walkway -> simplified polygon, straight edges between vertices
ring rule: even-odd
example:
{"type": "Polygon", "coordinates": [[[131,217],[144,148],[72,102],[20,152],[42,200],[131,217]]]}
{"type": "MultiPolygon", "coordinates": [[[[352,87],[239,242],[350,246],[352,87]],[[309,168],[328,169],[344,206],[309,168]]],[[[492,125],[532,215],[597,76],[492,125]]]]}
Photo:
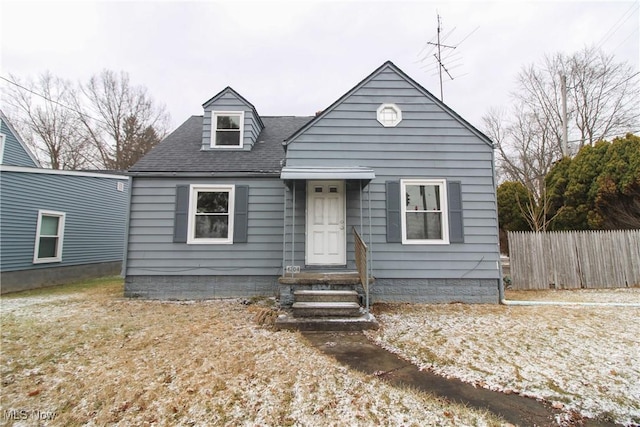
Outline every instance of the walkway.
{"type": "MultiPolygon", "coordinates": [[[[304,336],[312,345],[326,354],[334,357],[338,362],[367,374],[375,375],[393,384],[409,386],[444,398],[450,401],[488,410],[512,424],[523,426],[557,426],[556,416],[562,412],[551,408],[542,402],[516,394],[506,394],[476,387],[455,379],[448,379],[426,371],[420,371],[417,367],[369,341],[361,332],[304,332],[304,336]]],[[[614,424],[582,419],[567,422],[562,425],[594,427],[616,426],[614,424]]]]}

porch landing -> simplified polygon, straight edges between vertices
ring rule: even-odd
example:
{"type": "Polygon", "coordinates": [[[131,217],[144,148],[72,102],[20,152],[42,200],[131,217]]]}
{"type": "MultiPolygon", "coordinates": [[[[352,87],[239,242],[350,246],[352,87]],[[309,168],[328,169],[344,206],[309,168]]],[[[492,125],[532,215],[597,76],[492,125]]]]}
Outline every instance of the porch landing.
{"type": "Polygon", "coordinates": [[[279,278],[279,283],[286,285],[304,285],[308,286],[319,285],[332,285],[355,286],[360,285],[360,280],[357,271],[338,271],[334,272],[322,271],[302,271],[304,272],[284,275],[279,278]]]}
{"type": "MultiPolygon", "coordinates": [[[[309,286],[316,285],[333,285],[356,286],[360,285],[360,278],[357,271],[317,271],[309,270],[291,274],[285,274],[278,279],[278,282],[283,285],[305,285],[309,286]]],[[[369,278],[369,283],[373,283],[375,279],[372,277],[369,278]]]]}

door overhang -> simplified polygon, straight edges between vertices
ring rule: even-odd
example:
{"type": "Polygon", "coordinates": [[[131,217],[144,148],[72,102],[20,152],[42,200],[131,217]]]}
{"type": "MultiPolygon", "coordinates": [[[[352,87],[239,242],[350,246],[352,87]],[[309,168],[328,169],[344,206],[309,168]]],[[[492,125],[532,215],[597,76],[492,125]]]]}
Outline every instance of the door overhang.
{"type": "Polygon", "coordinates": [[[288,167],[284,166],[281,172],[280,178],[285,181],[300,180],[360,180],[364,185],[375,178],[375,173],[373,169],[359,166],[347,167],[322,167],[318,166],[310,167],[288,167]]]}

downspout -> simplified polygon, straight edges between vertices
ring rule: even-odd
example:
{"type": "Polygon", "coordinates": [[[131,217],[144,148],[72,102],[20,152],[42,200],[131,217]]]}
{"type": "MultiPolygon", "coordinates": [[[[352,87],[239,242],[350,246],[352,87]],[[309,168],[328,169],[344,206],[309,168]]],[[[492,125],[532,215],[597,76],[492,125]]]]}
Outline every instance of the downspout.
{"type": "Polygon", "coordinates": [[[504,304],[505,298],[502,267],[500,259],[500,232],[498,218],[497,186],[496,178],[495,165],[495,147],[492,143],[491,157],[492,165],[492,182],[494,190],[494,199],[496,210],[496,235],[498,239],[497,243],[498,255],[497,265],[499,274],[498,290],[499,292],[499,302],[504,304]]]}
{"type": "MultiPolygon", "coordinates": [[[[365,311],[368,316],[370,312],[369,291],[369,248],[366,249],[365,256],[366,263],[365,268],[364,286],[365,294],[365,311]]],[[[363,236],[364,234],[363,219],[363,195],[362,180],[358,180],[359,188],[359,197],[360,219],[360,235],[363,236]]],[[[360,277],[361,281],[364,278],[360,277]]]]}
{"type": "Polygon", "coordinates": [[[283,204],[284,208],[283,213],[283,240],[282,263],[282,277],[286,277],[286,227],[287,223],[286,219],[287,205],[287,186],[285,181],[283,189],[283,204]]]}
{"type": "Polygon", "coordinates": [[[131,213],[132,189],[133,189],[133,176],[128,178],[129,184],[128,188],[129,194],[128,193],[127,214],[125,224],[124,242],[123,255],[121,270],[121,277],[126,278],[126,274],[128,254],[129,232],[130,221],[131,213]]]}
{"type": "MultiPolygon", "coordinates": [[[[367,284],[367,288],[368,290],[370,285],[369,281],[373,274],[372,261],[373,263],[372,248],[372,241],[371,206],[371,200],[370,195],[371,181],[369,181],[367,189],[368,207],[368,216],[369,236],[369,240],[368,244],[369,252],[367,259],[368,259],[367,284]]],[[[369,307],[370,303],[369,298],[369,292],[367,292],[367,313],[369,313],[369,307]]]]}
{"type": "MultiPolygon", "coordinates": [[[[292,182],[292,237],[291,260],[291,266],[295,265],[295,259],[294,261],[295,253],[295,222],[296,210],[295,212],[296,206],[296,182],[294,179],[292,182]]],[[[293,267],[291,270],[291,277],[294,277],[293,267]]]]}
{"type": "Polygon", "coordinates": [[[362,181],[363,180],[358,180],[359,186],[359,197],[360,217],[360,232],[362,236],[364,234],[363,225],[363,205],[362,207],[363,202],[362,181]]]}

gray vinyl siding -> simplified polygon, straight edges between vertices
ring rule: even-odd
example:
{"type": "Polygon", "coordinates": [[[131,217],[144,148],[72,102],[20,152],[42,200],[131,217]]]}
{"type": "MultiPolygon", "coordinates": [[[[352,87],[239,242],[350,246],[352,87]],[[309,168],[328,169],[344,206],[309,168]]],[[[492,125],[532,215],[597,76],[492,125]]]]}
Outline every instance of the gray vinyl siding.
{"type": "Polygon", "coordinates": [[[285,238],[286,240],[284,253],[285,265],[290,265],[305,266],[305,241],[306,231],[305,227],[306,209],[306,182],[302,181],[292,182],[291,186],[287,191],[287,215],[285,223],[285,238]],[[295,224],[292,218],[292,212],[295,212],[295,224]],[[293,195],[295,189],[295,201],[293,195]]]}
{"type": "Polygon", "coordinates": [[[243,146],[243,150],[250,150],[256,141],[261,130],[260,124],[253,109],[243,101],[237,98],[230,93],[226,93],[209,104],[205,105],[203,120],[203,134],[202,149],[207,150],[211,149],[212,111],[244,111],[243,146]]]}
{"type": "Polygon", "coordinates": [[[137,177],[133,179],[126,277],[141,276],[271,276],[276,277],[281,274],[282,256],[283,192],[284,184],[278,178],[240,179],[182,179],[137,177]],[[218,244],[190,244],[173,242],[173,231],[175,210],[176,186],[190,184],[232,184],[249,186],[248,207],[248,243],[218,244]]]}
{"type": "MultiPolygon", "coordinates": [[[[372,245],[374,277],[387,279],[499,279],[498,262],[497,210],[495,196],[491,146],[458,119],[435,103],[421,91],[390,68],[386,68],[366,82],[289,143],[287,154],[287,167],[308,166],[364,166],[375,170],[376,178],[370,183],[372,245]],[[386,242],[385,181],[412,178],[443,179],[461,182],[464,224],[464,242],[445,245],[406,245],[386,242]],[[376,120],[376,110],[383,103],[395,103],[402,111],[403,120],[395,127],[385,128],[376,120]]],[[[350,199],[358,197],[357,192],[349,192],[347,227],[350,235],[352,226],[359,223],[359,201],[350,199]]],[[[365,198],[363,205],[365,213],[364,238],[369,241],[368,206],[365,198]]],[[[304,237],[304,215],[299,215],[296,224],[300,239],[304,237]]],[[[351,238],[349,234],[348,261],[353,259],[351,238]]],[[[305,246],[302,242],[296,249],[303,251],[305,246]]],[[[297,260],[304,259],[303,254],[296,256],[297,260]]]]}
{"type": "Polygon", "coordinates": [[[0,134],[5,136],[3,153],[2,154],[2,164],[6,165],[28,167],[38,167],[38,166],[27,152],[24,146],[19,142],[17,138],[8,127],[4,120],[0,120],[1,125],[0,130],[0,134]]]}
{"type": "Polygon", "coordinates": [[[0,212],[1,255],[0,266],[1,272],[71,266],[94,263],[122,262],[123,257],[125,229],[128,204],[128,179],[122,179],[25,172],[2,171],[1,176],[2,186],[0,212]],[[66,213],[63,241],[62,262],[33,264],[33,259],[39,209],[66,213]],[[124,183],[124,191],[117,191],[117,182],[124,183]]]}

